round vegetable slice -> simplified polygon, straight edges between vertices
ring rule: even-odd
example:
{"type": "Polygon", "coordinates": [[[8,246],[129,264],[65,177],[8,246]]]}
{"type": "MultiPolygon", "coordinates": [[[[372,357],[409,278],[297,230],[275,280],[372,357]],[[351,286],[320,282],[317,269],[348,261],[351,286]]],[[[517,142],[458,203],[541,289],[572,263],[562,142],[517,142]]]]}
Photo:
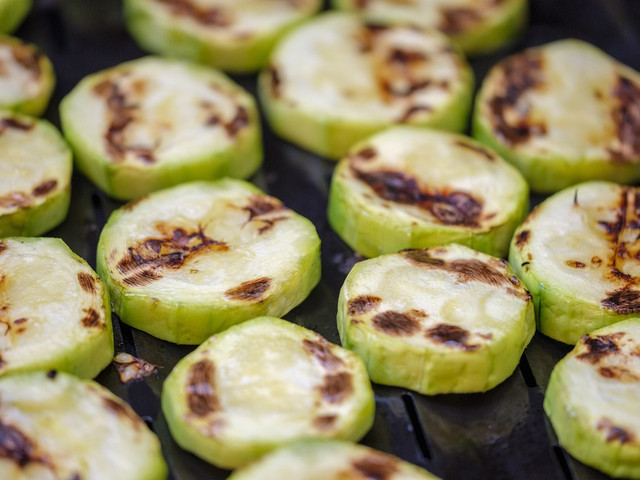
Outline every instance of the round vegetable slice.
{"type": "Polygon", "coordinates": [[[353,144],[393,124],[411,124],[461,132],[465,128],[470,107],[473,84],[472,72],[463,56],[454,49],[446,37],[438,32],[409,26],[370,24],[349,13],[333,12],[323,14],[295,29],[279,43],[271,57],[269,67],[262,72],[259,79],[259,92],[269,123],[278,135],[317,154],[336,159],[344,156],[353,144]]]}
{"type": "Polygon", "coordinates": [[[86,378],[93,378],[111,362],[114,351],[110,308],[108,292],[97,275],[85,261],[73,253],[62,240],[54,238],[0,238],[0,347],[0,375],[22,371],[42,369],[53,369],[65,371],[86,378]]]}
{"type": "Polygon", "coordinates": [[[97,383],[52,370],[48,372],[35,372],[8,376],[0,379],[0,430],[3,439],[0,457],[0,477],[6,479],[93,479],[97,480],[118,479],[159,480],[166,478],[167,468],[161,453],[159,441],[132,409],[122,400],[97,383]]]}
{"type": "Polygon", "coordinates": [[[46,232],[58,225],[65,219],[69,208],[72,165],[72,154],[59,132],[48,122],[5,111],[0,111],[0,236],[35,236],[46,232]]]}
{"type": "Polygon", "coordinates": [[[211,182],[197,182],[174,187],[145,197],[114,212],[101,233],[98,247],[97,270],[109,287],[114,311],[127,323],[159,338],[178,343],[197,344],[226,327],[260,315],[282,316],[303,301],[320,279],[320,241],[312,223],[284,206],[280,201],[263,193],[256,186],[240,180],[223,179],[211,182]]]}
{"type": "Polygon", "coordinates": [[[528,213],[528,185],[520,173],[497,155],[471,139],[459,135],[413,127],[395,127],[375,135],[353,147],[348,156],[341,160],[334,172],[329,198],[328,216],[331,226],[354,250],[368,257],[391,253],[407,248],[418,248],[456,242],[496,256],[506,256],[513,232],[528,213]]]}
{"type": "Polygon", "coordinates": [[[189,181],[225,177],[246,178],[256,171],[262,160],[262,151],[259,121],[253,98],[223,74],[203,66],[192,65],[175,60],[147,57],[119,65],[86,77],[63,100],[60,107],[61,121],[64,133],[75,152],[78,167],[89,179],[114,198],[128,200],[162,188],[189,181]]]}
{"type": "Polygon", "coordinates": [[[408,1],[386,0],[333,0],[333,4],[340,9],[359,12],[370,20],[416,24],[426,28],[436,28],[449,36],[469,55],[484,54],[495,50],[509,42],[524,28],[528,14],[528,0],[416,0],[408,1]]]}
{"type": "Polygon", "coordinates": [[[636,133],[640,127],[640,74],[616,61],[591,45],[577,40],[562,40],[525,51],[504,60],[494,67],[485,79],[478,95],[474,117],[474,136],[493,148],[522,171],[534,191],[553,192],[579,182],[591,180],[608,180],[623,183],[632,183],[640,180],[640,143],[636,133]]]}
{"type": "Polygon", "coordinates": [[[310,480],[348,480],[373,479],[396,480],[434,480],[438,478],[425,470],[393,456],[365,446],[338,440],[316,439],[300,441],[272,452],[251,464],[236,471],[230,476],[228,480],[279,480],[283,479],[310,480]]]}
{"type": "Polygon", "coordinates": [[[509,259],[512,266],[533,296],[536,309],[539,330],[547,336],[573,345],[585,334],[640,312],[639,262],[637,253],[640,247],[637,237],[640,232],[640,190],[607,182],[587,182],[563,190],[550,197],[535,209],[516,231],[510,249],[509,259]]]}
{"type": "Polygon", "coordinates": [[[174,439],[184,448],[221,468],[236,468],[276,448],[304,438],[317,437],[358,440],[372,427],[374,411],[374,396],[365,368],[357,355],[327,341],[317,333],[283,320],[271,317],[258,317],[213,336],[177,364],[164,383],[162,395],[162,409],[174,439]]]}
{"type": "Polygon", "coordinates": [[[32,0],[0,0],[0,32],[10,33],[18,27],[30,11],[32,4],[32,0]]]}
{"type": "Polygon", "coordinates": [[[125,0],[124,4],[127,26],[134,37],[142,47],[155,53],[182,58],[211,65],[217,68],[238,73],[254,72],[264,66],[275,43],[292,27],[315,13],[321,6],[321,0],[274,1],[253,0],[125,0]]]}
{"type": "Polygon", "coordinates": [[[595,331],[581,338],[572,351],[556,365],[552,373],[545,396],[544,408],[552,424],[561,445],[572,455],[582,462],[615,477],[640,479],[640,419],[636,413],[640,401],[640,319],[632,318],[595,331]]]}
{"type": "Polygon", "coordinates": [[[512,374],[535,331],[534,308],[529,294],[511,270],[507,262],[455,244],[446,246],[404,251],[357,263],[348,275],[339,295],[337,322],[342,345],[358,353],[366,364],[371,380],[377,383],[404,387],[426,394],[480,392],[493,388],[512,374]]]}
{"type": "MultiPolygon", "coordinates": [[[[16,38],[0,35],[0,109],[8,109],[29,115],[38,116],[44,112],[48,104],[55,85],[55,74],[51,62],[37,46],[22,41],[16,38]]],[[[0,19],[2,14],[0,4],[0,19]]]]}

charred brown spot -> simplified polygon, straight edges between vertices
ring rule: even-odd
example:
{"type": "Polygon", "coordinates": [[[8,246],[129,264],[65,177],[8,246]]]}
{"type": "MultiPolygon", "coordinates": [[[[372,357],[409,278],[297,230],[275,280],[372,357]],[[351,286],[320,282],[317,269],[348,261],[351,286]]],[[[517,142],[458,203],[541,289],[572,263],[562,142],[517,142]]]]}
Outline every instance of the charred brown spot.
{"type": "Polygon", "coordinates": [[[393,457],[378,453],[371,453],[352,462],[353,468],[359,473],[357,474],[368,480],[390,480],[398,469],[397,461],[393,457]]]}
{"type": "Polygon", "coordinates": [[[473,27],[482,21],[483,16],[478,9],[459,7],[447,7],[441,9],[442,20],[438,26],[441,31],[449,35],[464,32],[473,27]]]}
{"type": "Polygon", "coordinates": [[[79,272],[77,275],[77,279],[79,284],[84,291],[88,293],[92,294],[96,292],[96,287],[95,282],[96,282],[93,276],[87,273],[83,272],[79,272]]]}
{"type": "Polygon", "coordinates": [[[527,244],[530,237],[530,231],[528,230],[523,230],[517,234],[516,239],[516,245],[518,248],[522,248],[523,246],[527,244]]]}
{"type": "Polygon", "coordinates": [[[8,248],[7,244],[1,241],[0,242],[0,253],[3,253],[8,248]]]}
{"type": "Polygon", "coordinates": [[[350,316],[360,315],[369,311],[376,308],[382,300],[381,298],[373,295],[363,295],[350,300],[349,299],[348,306],[348,311],[350,316]]]}
{"type": "Polygon", "coordinates": [[[620,332],[612,335],[604,335],[592,337],[588,335],[584,336],[582,340],[585,350],[583,353],[579,354],[576,358],[594,364],[600,362],[602,358],[612,355],[618,354],[620,350],[616,340],[625,334],[620,332]]]}
{"type": "Polygon", "coordinates": [[[314,427],[321,431],[325,431],[331,429],[335,424],[337,420],[337,415],[324,415],[318,417],[314,419],[313,423],[314,427]]]}
{"type": "Polygon", "coordinates": [[[421,113],[428,113],[432,111],[432,107],[425,105],[412,105],[407,108],[404,112],[398,119],[398,123],[404,123],[408,122],[412,117],[421,113]]]}
{"type": "Polygon", "coordinates": [[[215,390],[215,366],[211,361],[204,359],[190,366],[187,383],[187,401],[189,410],[195,415],[199,417],[203,417],[220,409],[220,403],[215,390]]]}
{"type": "Polygon", "coordinates": [[[130,406],[123,401],[108,397],[103,397],[102,401],[104,406],[106,410],[120,418],[128,420],[137,428],[142,425],[142,420],[138,416],[132,409],[130,406]]]}
{"type": "Polygon", "coordinates": [[[495,157],[490,151],[485,148],[481,146],[469,143],[462,141],[456,141],[455,144],[460,147],[474,152],[479,154],[487,159],[491,161],[495,161],[495,157]]]}
{"type": "Polygon", "coordinates": [[[56,179],[53,179],[43,182],[37,186],[32,190],[32,194],[34,197],[38,197],[46,195],[51,192],[56,188],[58,183],[56,179]]]}
{"type": "Polygon", "coordinates": [[[634,441],[635,437],[632,433],[619,426],[614,425],[608,418],[602,418],[595,427],[599,430],[604,430],[606,433],[606,442],[618,442],[622,444],[627,443],[634,441]]]}
{"type": "Polygon", "coordinates": [[[279,70],[273,65],[269,65],[268,70],[270,81],[270,87],[271,93],[274,98],[280,98],[281,94],[282,81],[279,70]]]}
{"type": "Polygon", "coordinates": [[[373,326],[380,331],[392,336],[410,336],[416,333],[420,328],[420,322],[413,316],[403,313],[392,311],[386,311],[375,315],[372,319],[373,326]]]}
{"type": "Polygon", "coordinates": [[[272,280],[266,277],[262,277],[251,281],[244,282],[237,287],[228,290],[224,293],[225,297],[235,300],[248,301],[261,301],[263,295],[269,288],[272,280]]]}
{"type": "Polygon", "coordinates": [[[602,306],[619,314],[628,314],[640,311],[640,291],[634,290],[630,288],[623,288],[612,292],[606,292],[608,296],[600,302],[602,306]]]}
{"type": "Polygon", "coordinates": [[[16,463],[22,468],[31,463],[47,463],[42,456],[37,454],[35,443],[17,428],[0,421],[0,457],[7,459],[16,463]]]}
{"type": "Polygon", "coordinates": [[[249,213],[249,220],[252,220],[256,217],[268,214],[272,212],[284,209],[284,205],[278,200],[272,197],[266,196],[260,196],[256,195],[250,199],[250,204],[242,208],[249,213]]]}
{"type": "Polygon", "coordinates": [[[618,100],[619,106],[614,109],[612,113],[612,117],[615,124],[618,138],[618,145],[609,149],[612,160],[622,163],[629,162],[640,162],[640,86],[626,77],[620,76],[617,84],[613,92],[614,97],[618,100]]]}
{"type": "Polygon", "coordinates": [[[568,260],[564,263],[570,267],[575,268],[585,268],[586,266],[586,264],[580,261],[572,260],[568,260]]]}
{"type": "Polygon", "coordinates": [[[23,317],[16,319],[13,321],[14,325],[19,325],[28,321],[28,319],[24,317],[23,317]]]}
{"type": "Polygon", "coordinates": [[[623,383],[631,383],[640,381],[640,377],[630,370],[626,368],[619,366],[611,365],[613,366],[600,367],[597,372],[603,377],[617,380],[623,383]]]}
{"type": "Polygon", "coordinates": [[[103,326],[100,318],[100,314],[93,308],[82,310],[86,313],[82,320],[83,326],[87,328],[93,328],[103,326]]]}
{"type": "Polygon", "coordinates": [[[455,325],[445,324],[439,324],[425,331],[426,338],[429,338],[437,343],[450,347],[466,351],[474,351],[480,348],[480,344],[470,344],[469,342],[470,332],[455,325]]]}
{"type": "Polygon", "coordinates": [[[36,77],[40,76],[41,73],[40,62],[43,56],[42,52],[28,44],[23,42],[20,42],[12,47],[12,54],[16,62],[20,64],[24,69],[28,70],[36,77]]]}
{"type": "Polygon", "coordinates": [[[207,26],[220,27],[226,27],[230,25],[231,21],[227,13],[221,7],[215,7],[203,8],[196,3],[189,0],[154,0],[157,2],[168,6],[173,14],[179,16],[185,16],[190,18],[197,22],[207,26]]]}
{"type": "Polygon", "coordinates": [[[249,125],[249,116],[247,110],[243,106],[239,106],[237,110],[235,115],[233,119],[225,125],[225,129],[227,133],[231,138],[237,136],[240,131],[249,125]]]}
{"type": "Polygon", "coordinates": [[[306,352],[312,355],[317,359],[324,369],[331,371],[336,369],[344,365],[344,361],[333,353],[330,343],[323,339],[315,341],[314,340],[304,339],[303,342],[303,347],[306,352]]]}
{"type": "Polygon", "coordinates": [[[35,123],[24,122],[14,118],[7,117],[0,119],[0,134],[1,134],[8,129],[14,129],[24,131],[29,131],[34,127],[35,123]]]}
{"type": "Polygon", "coordinates": [[[598,266],[602,264],[602,260],[600,257],[596,256],[595,256],[591,258],[591,261],[592,265],[598,266]]]}
{"type": "Polygon", "coordinates": [[[426,55],[422,52],[405,50],[398,48],[394,48],[389,54],[388,61],[392,63],[398,63],[404,65],[416,62],[422,62],[427,59],[426,55]]]}
{"type": "Polygon", "coordinates": [[[356,157],[360,159],[369,160],[373,158],[377,155],[377,150],[373,147],[367,147],[363,149],[354,154],[354,157],[356,157]]]}
{"type": "Polygon", "coordinates": [[[55,370],[49,370],[46,374],[47,378],[51,379],[52,380],[56,378],[58,372],[55,370]]]}
{"type": "Polygon", "coordinates": [[[329,403],[341,403],[348,395],[352,393],[353,389],[351,374],[347,372],[337,372],[339,373],[327,374],[325,377],[324,382],[320,389],[323,399],[329,403]]]}

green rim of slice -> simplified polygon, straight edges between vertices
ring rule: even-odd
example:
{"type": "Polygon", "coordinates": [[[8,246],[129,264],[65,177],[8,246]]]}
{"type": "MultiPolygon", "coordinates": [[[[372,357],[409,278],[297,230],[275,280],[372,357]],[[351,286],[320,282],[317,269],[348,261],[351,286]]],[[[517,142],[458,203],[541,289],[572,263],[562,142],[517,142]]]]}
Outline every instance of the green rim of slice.
{"type": "Polygon", "coordinates": [[[0,0],[0,32],[10,33],[17,29],[29,12],[32,6],[32,0],[0,0]]]}
{"type": "Polygon", "coordinates": [[[536,208],[516,231],[510,249],[509,260],[516,273],[532,294],[536,308],[538,328],[544,335],[574,345],[584,334],[640,313],[640,295],[637,252],[637,242],[640,206],[640,189],[606,182],[587,182],[563,190],[550,197],[536,208]]]}
{"type": "Polygon", "coordinates": [[[282,316],[303,301],[320,280],[320,240],[312,223],[284,206],[278,199],[267,195],[251,184],[240,180],[223,179],[216,181],[191,183],[160,191],[126,205],[112,214],[102,232],[98,243],[97,270],[110,290],[113,310],[125,322],[159,338],[178,343],[199,344],[212,334],[230,326],[260,315],[282,316]]]}
{"type": "MultiPolygon", "coordinates": [[[[50,60],[37,46],[9,36],[0,35],[0,67],[3,73],[0,77],[0,109],[8,109],[28,115],[39,116],[45,111],[48,105],[56,83],[55,73],[50,60]]],[[[2,7],[0,3],[0,19],[2,16],[2,7]]]]}
{"type": "Polygon", "coordinates": [[[635,317],[595,331],[581,338],[573,350],[555,366],[550,378],[544,401],[544,408],[552,424],[560,444],[573,456],[582,462],[615,477],[640,479],[640,423],[637,411],[640,398],[640,319],[635,317]]]}
{"type": "Polygon", "coordinates": [[[293,27],[318,12],[322,2],[318,0],[297,0],[293,2],[265,2],[261,0],[253,0],[238,2],[219,0],[125,0],[124,9],[127,26],[132,35],[142,48],[155,53],[206,64],[227,71],[238,73],[249,73],[257,71],[266,64],[269,54],[278,40],[293,27]]]}
{"type": "Polygon", "coordinates": [[[5,238],[0,241],[0,290],[0,375],[29,370],[62,370],[84,378],[94,378],[112,361],[114,351],[109,295],[101,280],[86,262],[71,251],[60,238],[5,238]]]}
{"type": "Polygon", "coordinates": [[[554,192],[573,184],[591,180],[606,180],[621,183],[634,183],[640,181],[640,144],[632,132],[640,128],[640,120],[633,112],[640,108],[640,74],[616,61],[595,47],[582,41],[569,39],[550,43],[509,57],[495,66],[486,77],[477,97],[473,123],[474,137],[491,147],[520,169],[529,182],[532,190],[539,192],[554,192]]]}
{"type": "Polygon", "coordinates": [[[90,75],[81,81],[61,102],[60,111],[63,132],[75,152],[77,166],[90,180],[112,197],[122,200],[129,200],[159,189],[190,181],[226,177],[247,178],[260,167],[263,155],[259,119],[254,100],[249,94],[222,73],[204,66],[193,65],[177,60],[145,57],[90,75]]]}
{"type": "Polygon", "coordinates": [[[348,275],[339,294],[337,321],[342,345],[358,353],[364,361],[373,382],[407,388],[425,394],[482,392],[493,388],[512,374],[535,331],[534,310],[529,293],[515,276],[506,261],[477,252],[461,245],[452,244],[447,246],[410,250],[383,256],[357,263],[348,275]]]}
{"type": "Polygon", "coordinates": [[[394,127],[375,135],[353,147],[348,156],[340,161],[334,172],[329,196],[328,215],[330,225],[350,247],[368,258],[409,248],[420,248],[456,242],[495,256],[506,256],[513,232],[527,215],[529,202],[528,184],[517,170],[493,152],[471,139],[460,135],[414,127],[394,127]]]}
{"type": "Polygon", "coordinates": [[[72,165],[72,154],[59,132],[49,122],[6,111],[0,111],[0,237],[9,236],[38,236],[50,230],[59,224],[66,218],[70,200],[72,165]]]}
{"type": "Polygon", "coordinates": [[[473,74],[465,59],[440,32],[404,25],[367,24],[353,13],[331,12],[320,15],[294,30],[279,42],[266,69],[259,76],[259,95],[271,128],[281,137],[314,153],[333,159],[341,158],[357,142],[393,124],[408,124],[461,132],[466,126],[472,100],[473,74]]]}
{"type": "Polygon", "coordinates": [[[258,317],[213,336],[179,362],[163,384],[162,409],[174,439],[185,449],[222,468],[235,468],[255,459],[265,453],[300,439],[317,437],[359,440],[372,426],[374,414],[374,395],[364,366],[358,356],[349,351],[327,341],[317,333],[283,320],[271,317],[258,317]]]}
{"type": "Polygon", "coordinates": [[[452,6],[450,0],[426,0],[406,2],[389,0],[333,0],[333,5],[339,9],[358,12],[370,21],[379,21],[416,24],[425,28],[436,28],[449,36],[468,55],[476,55],[490,53],[511,42],[525,27],[528,17],[528,0],[474,0],[458,1],[452,6]]]}
{"type": "Polygon", "coordinates": [[[11,375],[0,379],[0,429],[4,441],[0,461],[0,477],[6,479],[72,479],[76,478],[102,480],[113,479],[164,480],[168,473],[158,440],[128,404],[97,383],[54,371],[39,372],[11,375]]]}
{"type": "Polygon", "coordinates": [[[321,439],[312,439],[301,441],[281,448],[242,468],[235,471],[227,480],[278,480],[285,479],[308,480],[341,480],[366,478],[371,479],[400,480],[438,480],[436,476],[421,468],[404,461],[399,458],[365,446],[345,441],[321,439]]]}

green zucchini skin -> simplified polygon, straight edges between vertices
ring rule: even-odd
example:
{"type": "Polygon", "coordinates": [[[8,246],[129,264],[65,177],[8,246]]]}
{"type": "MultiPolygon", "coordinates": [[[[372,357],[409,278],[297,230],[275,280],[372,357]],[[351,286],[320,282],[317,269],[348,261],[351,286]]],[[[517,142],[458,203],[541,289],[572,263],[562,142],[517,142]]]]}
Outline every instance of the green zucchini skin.
{"type": "Polygon", "coordinates": [[[10,33],[17,29],[29,12],[32,6],[32,0],[0,0],[0,33],[10,33]]]}

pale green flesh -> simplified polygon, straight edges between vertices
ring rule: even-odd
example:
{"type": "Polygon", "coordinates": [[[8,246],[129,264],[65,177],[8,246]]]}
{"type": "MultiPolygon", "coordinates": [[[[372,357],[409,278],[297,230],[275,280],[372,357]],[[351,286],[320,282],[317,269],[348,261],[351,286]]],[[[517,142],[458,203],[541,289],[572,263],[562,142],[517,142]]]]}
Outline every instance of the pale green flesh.
{"type": "Polygon", "coordinates": [[[114,213],[103,230],[98,246],[97,270],[109,286],[114,310],[125,322],[161,338],[178,343],[199,344],[210,335],[232,325],[259,315],[281,316],[303,301],[320,279],[320,241],[312,223],[285,207],[277,200],[264,194],[255,186],[239,180],[224,179],[218,181],[187,184],[158,192],[114,213]],[[195,249],[190,253],[171,242],[178,228],[194,238],[189,245],[195,249]],[[152,267],[169,255],[179,255],[185,253],[185,261],[178,267],[152,267]],[[163,250],[155,253],[144,245],[149,239],[164,242],[163,250]],[[265,205],[272,205],[272,210],[254,215],[250,210],[265,205]],[[142,254],[146,260],[130,260],[129,248],[136,254],[142,254]],[[155,279],[146,282],[145,275],[158,275],[155,279]],[[254,288],[242,289],[247,282],[253,282],[254,288]],[[130,266],[122,267],[123,258],[130,266]],[[200,228],[204,238],[197,237],[200,228]]]}
{"type": "Polygon", "coordinates": [[[329,197],[328,216],[330,224],[347,244],[363,255],[369,257],[396,252],[406,248],[420,248],[456,242],[496,256],[506,256],[513,231],[525,216],[528,209],[528,186],[518,171],[495,154],[468,137],[413,127],[394,127],[357,144],[335,169],[329,197]],[[416,188],[424,198],[461,193],[474,199],[481,207],[481,213],[466,221],[464,209],[457,210],[448,202],[423,205],[424,199],[405,201],[395,199],[413,195],[416,188]],[[392,184],[404,193],[390,192],[388,196],[376,192],[372,186],[358,176],[381,173],[392,184]],[[436,216],[430,208],[438,208],[441,212],[455,210],[452,214],[436,216]],[[397,187],[401,182],[394,177],[405,178],[403,187],[397,187]]]}
{"type": "Polygon", "coordinates": [[[0,0],[0,32],[10,33],[17,28],[26,16],[30,10],[32,5],[32,0],[0,0]]]}
{"type": "Polygon", "coordinates": [[[233,473],[228,480],[280,480],[285,479],[308,480],[356,480],[384,473],[384,480],[437,480],[437,477],[424,470],[398,458],[361,445],[335,440],[306,440],[284,447],[233,473]]]}
{"type": "Polygon", "coordinates": [[[162,55],[176,57],[210,65],[223,70],[239,73],[254,72],[264,66],[275,43],[291,28],[314,14],[321,6],[321,0],[310,0],[291,2],[255,0],[216,0],[192,1],[196,12],[204,13],[215,11],[220,25],[199,21],[197,15],[176,12],[171,5],[155,0],[125,0],[124,5],[128,29],[143,48],[162,55]]]}
{"type": "MultiPolygon", "coordinates": [[[[506,138],[496,126],[491,106],[492,99],[504,95],[505,84],[504,61],[493,68],[487,76],[477,97],[474,118],[474,136],[496,150],[520,169],[534,191],[553,192],[573,184],[589,180],[609,180],[624,183],[634,183],[640,179],[640,154],[634,146],[621,142],[615,118],[631,119],[622,110],[637,108],[640,104],[640,74],[621,64],[589,44],[575,40],[562,40],[520,53],[540,61],[540,67],[522,74],[536,79],[538,85],[522,90],[516,103],[505,108],[501,116],[509,125],[516,127],[521,123],[533,125],[533,133],[517,140],[506,138]],[[632,87],[620,87],[620,77],[629,81],[632,87]],[[623,90],[630,100],[618,98],[623,90]]],[[[626,128],[634,128],[630,123],[626,128]]]]}
{"type": "Polygon", "coordinates": [[[0,141],[0,236],[39,235],[51,229],[63,221],[67,214],[69,202],[72,165],[71,153],[58,131],[48,122],[9,112],[0,112],[0,141]]]}
{"type": "Polygon", "coordinates": [[[409,2],[393,0],[369,0],[365,2],[354,0],[333,0],[334,6],[339,9],[357,12],[372,21],[384,21],[416,24],[426,28],[438,28],[449,36],[469,55],[481,54],[495,50],[509,42],[524,28],[527,18],[528,0],[510,0],[499,2],[491,0],[414,0],[409,2]],[[474,21],[463,21],[458,24],[454,24],[456,16],[473,17],[474,21]],[[449,15],[453,22],[447,20],[449,15]]]}
{"type": "Polygon", "coordinates": [[[146,57],[89,76],[82,80],[61,103],[60,111],[63,130],[74,150],[79,169],[108,194],[122,200],[132,199],[153,191],[187,181],[226,177],[246,178],[255,172],[262,162],[261,134],[255,104],[251,96],[223,74],[211,69],[174,60],[146,57]],[[113,132],[116,125],[129,115],[131,119],[117,135],[113,132]],[[127,109],[114,110],[120,101],[111,101],[118,98],[128,105],[127,109]]]}
{"type": "Polygon", "coordinates": [[[640,349],[640,319],[634,318],[592,332],[588,343],[583,338],[568,355],[558,363],[552,373],[545,397],[544,408],[551,421],[560,443],[568,452],[579,460],[612,476],[640,479],[640,420],[637,414],[637,408],[640,403],[640,358],[637,353],[640,349]]]}
{"type": "Polygon", "coordinates": [[[511,265],[534,297],[539,330],[546,335],[566,343],[575,344],[581,336],[595,329],[614,323],[638,312],[639,308],[635,299],[640,293],[634,285],[640,273],[640,265],[634,255],[637,250],[637,207],[635,203],[637,189],[606,182],[589,182],[565,189],[544,201],[516,231],[511,246],[509,258],[511,265]],[[610,233],[607,224],[613,227],[622,218],[620,234],[610,233]]]}
{"type": "Polygon", "coordinates": [[[448,246],[402,252],[360,262],[353,267],[340,291],[337,321],[342,345],[358,353],[363,358],[373,382],[404,387],[426,394],[479,392],[492,388],[508,377],[515,369],[524,350],[535,330],[533,306],[527,293],[505,262],[456,244],[448,246]]]}
{"type": "Polygon", "coordinates": [[[0,459],[0,477],[4,479],[26,480],[31,479],[45,480],[78,478],[100,480],[136,479],[141,480],[162,480],[166,478],[167,471],[158,440],[145,424],[125,402],[98,384],[61,373],[34,372],[0,378],[0,423],[5,441],[0,459]]]}
{"type": "Polygon", "coordinates": [[[445,37],[436,32],[399,26],[392,26],[378,31],[371,30],[353,14],[332,12],[323,14],[295,30],[280,42],[270,60],[269,69],[263,71],[259,80],[259,93],[271,126],[278,135],[317,154],[336,159],[344,155],[353,144],[380,130],[397,123],[405,123],[456,131],[465,129],[471,99],[473,80],[471,70],[462,56],[453,48],[445,37]],[[409,64],[393,60],[396,51],[413,56],[409,64]]]}
{"type": "Polygon", "coordinates": [[[98,277],[84,260],[74,254],[60,239],[48,238],[0,238],[0,288],[0,374],[42,369],[55,369],[69,372],[84,378],[93,378],[111,362],[114,350],[108,293],[98,277]]]}
{"type": "Polygon", "coordinates": [[[364,365],[356,355],[323,339],[319,334],[283,320],[270,317],[259,317],[215,335],[178,363],[165,382],[162,397],[162,407],[174,439],[184,448],[222,468],[236,468],[271,450],[300,439],[316,437],[358,440],[368,431],[373,422],[374,398],[364,365]]]}

